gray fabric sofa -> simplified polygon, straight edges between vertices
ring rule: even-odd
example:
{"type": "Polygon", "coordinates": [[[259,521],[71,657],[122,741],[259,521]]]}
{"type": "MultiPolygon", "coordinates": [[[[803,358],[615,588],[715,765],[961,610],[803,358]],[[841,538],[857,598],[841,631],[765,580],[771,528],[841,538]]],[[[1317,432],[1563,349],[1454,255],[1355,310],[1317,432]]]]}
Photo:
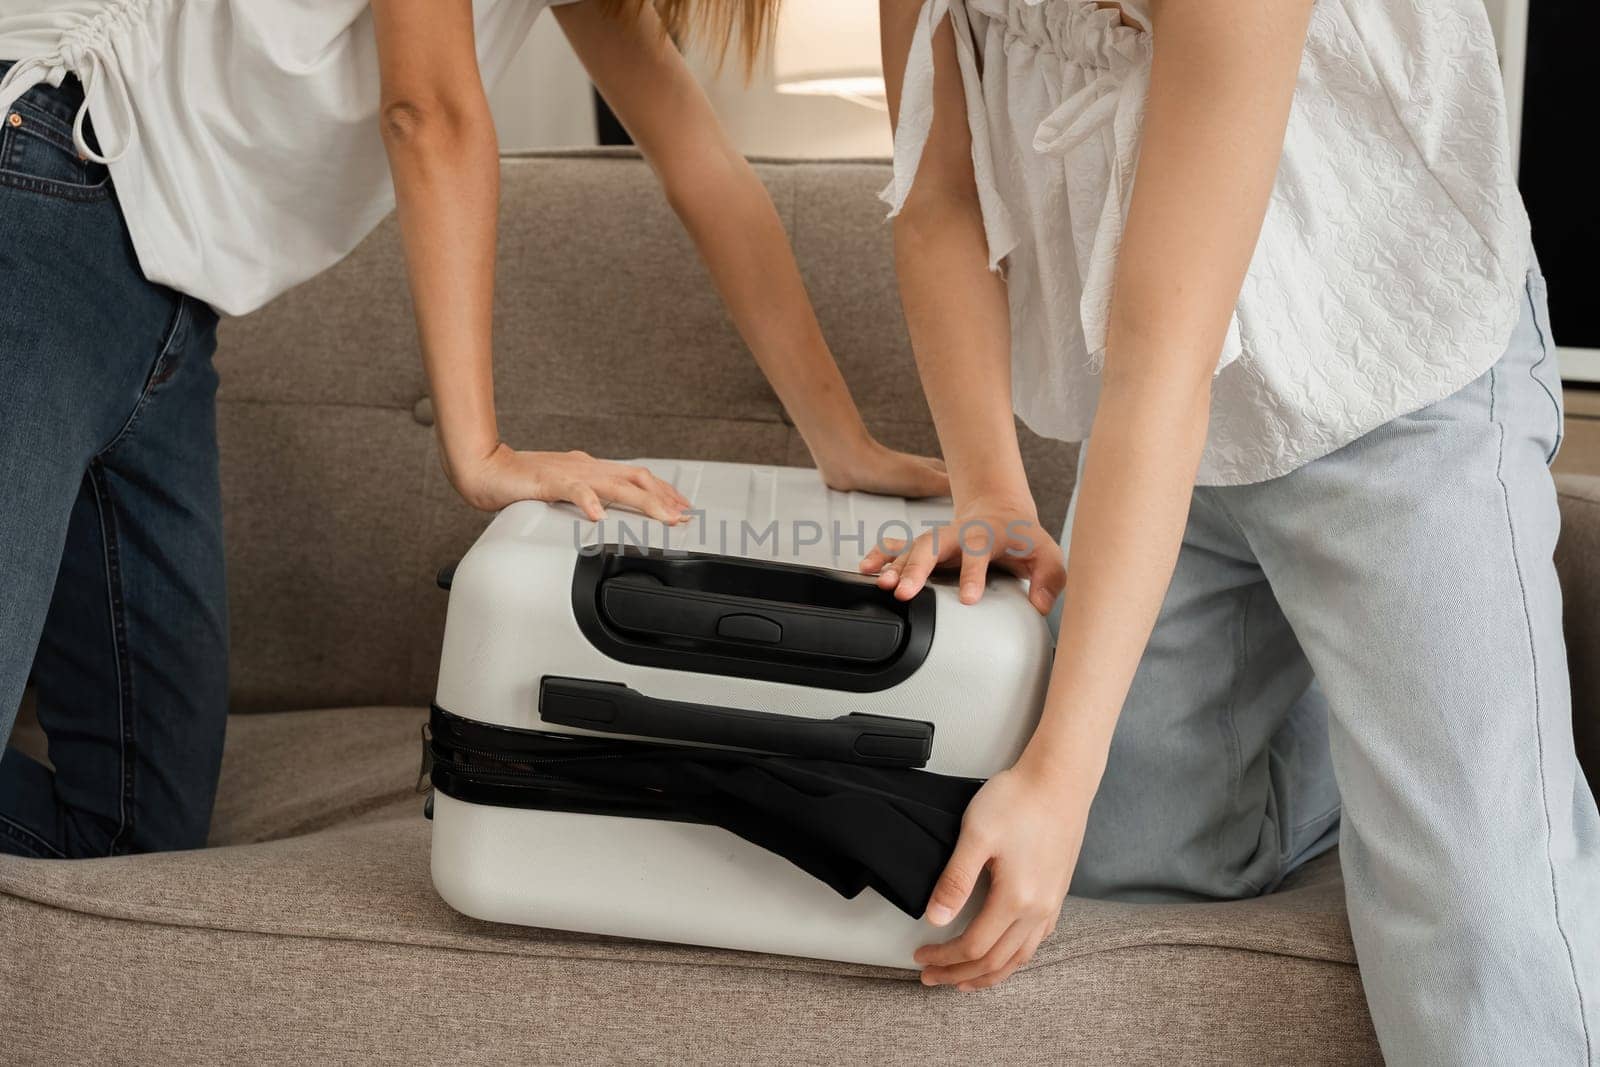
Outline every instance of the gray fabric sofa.
{"type": "MultiPolygon", "coordinates": [[[[67,863],[0,857],[0,1062],[102,1063],[730,1061],[1363,1062],[1378,1058],[1344,916],[1336,855],[1312,864],[1275,895],[1238,902],[1147,907],[1069,899],[1056,937],[1008,984],[980,995],[923,989],[909,973],[489,925],[453,914],[429,888],[429,827],[414,789],[445,604],[432,575],[463,552],[487,520],[455,500],[438,462],[392,221],[340,267],[222,331],[220,412],[231,567],[235,708],[209,850],[67,863]]],[[[739,343],[645,165],[625,154],[581,153],[506,160],[497,332],[499,402],[505,436],[527,448],[804,464],[805,448],[739,343]]],[[[760,163],[794,242],[825,327],[873,429],[895,446],[936,448],[907,348],[876,191],[888,177],[881,162],[760,163]]],[[[1563,560],[1580,734],[1592,777],[1600,767],[1600,480],[1563,482],[1563,560]]],[[[1027,459],[1047,523],[1059,524],[1073,475],[1073,449],[1026,436],[1027,459]]]]}

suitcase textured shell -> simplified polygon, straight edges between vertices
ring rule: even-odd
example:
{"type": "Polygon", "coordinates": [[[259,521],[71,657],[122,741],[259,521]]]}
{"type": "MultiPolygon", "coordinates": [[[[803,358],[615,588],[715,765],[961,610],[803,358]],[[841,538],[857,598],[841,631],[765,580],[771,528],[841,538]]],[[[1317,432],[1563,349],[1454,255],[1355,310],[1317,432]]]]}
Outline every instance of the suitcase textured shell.
{"type": "MultiPolygon", "coordinates": [[[[1042,703],[1052,650],[1048,629],[1015,579],[996,573],[978,605],[960,605],[952,582],[931,583],[933,626],[925,657],[903,679],[825,684],[686,669],[673,662],[627,662],[595,646],[574,610],[574,581],[581,559],[606,542],[827,568],[859,582],[856,563],[878,537],[898,538],[949,518],[948,501],[917,501],[827,490],[814,470],[645,459],[638,462],[675,485],[694,503],[696,521],[671,529],[617,509],[591,524],[573,508],[526,501],[503,510],[461,561],[452,580],[436,703],[457,716],[515,728],[580,733],[586,730],[540,719],[540,682],[548,676],[624,684],[651,698],[825,720],[854,712],[933,722],[935,731],[927,771],[984,778],[1011,764],[1030,736],[1042,703]]],[[[434,885],[447,904],[469,916],[500,922],[908,968],[916,946],[952,935],[908,918],[870,890],[849,901],[784,860],[716,826],[579,813],[494,807],[435,793],[432,866],[434,885]]]]}

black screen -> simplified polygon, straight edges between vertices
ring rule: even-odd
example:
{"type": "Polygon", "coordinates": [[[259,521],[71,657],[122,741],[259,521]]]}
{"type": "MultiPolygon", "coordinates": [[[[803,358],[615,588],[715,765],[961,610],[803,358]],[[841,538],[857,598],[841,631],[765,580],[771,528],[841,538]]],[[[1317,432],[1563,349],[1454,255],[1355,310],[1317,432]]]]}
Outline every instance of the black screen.
{"type": "Polygon", "coordinates": [[[1595,0],[1530,0],[1529,31],[1520,159],[1520,184],[1532,221],[1534,243],[1549,285],[1552,329],[1559,345],[1600,349],[1600,304],[1595,290],[1600,279],[1600,179],[1595,142],[1600,126],[1600,81],[1595,70],[1600,40],[1600,3],[1595,0]]]}

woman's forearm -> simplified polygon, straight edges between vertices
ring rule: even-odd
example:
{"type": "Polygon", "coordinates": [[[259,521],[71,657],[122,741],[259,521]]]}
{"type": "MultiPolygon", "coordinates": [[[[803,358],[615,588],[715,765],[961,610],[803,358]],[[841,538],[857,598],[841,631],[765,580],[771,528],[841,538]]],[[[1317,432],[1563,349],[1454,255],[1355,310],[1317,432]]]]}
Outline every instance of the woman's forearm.
{"type": "Polygon", "coordinates": [[[659,177],[670,202],[692,238],[735,325],[807,445],[826,483],[832,488],[914,496],[944,495],[949,485],[941,465],[934,461],[888,449],[871,437],[825,341],[778,212],[756,172],[731,143],[699,83],[662,27],[654,6],[647,3],[618,14],[592,3],[560,5],[554,10],[564,32],[598,88],[659,177]]]}
{"type": "Polygon", "coordinates": [[[392,108],[385,113],[385,137],[398,200],[398,213],[424,362],[446,467],[454,478],[463,464],[487,458],[500,443],[494,408],[491,331],[499,173],[497,143],[490,115],[414,112],[392,108]]]}
{"type": "Polygon", "coordinates": [[[1032,507],[1012,412],[1007,294],[1001,277],[987,269],[987,246],[976,197],[948,196],[925,187],[914,190],[894,224],[895,260],[903,306],[921,379],[951,476],[952,491],[958,504],[981,497],[1003,497],[1032,507]]]}
{"type": "Polygon", "coordinates": [[[780,219],[763,183],[748,162],[722,138],[710,115],[701,129],[707,142],[698,153],[681,150],[651,156],[671,203],[693,240],[738,330],[813,454],[822,462],[839,451],[861,446],[869,435],[822,334],[780,219]]]}
{"type": "Polygon", "coordinates": [[[495,418],[491,334],[499,179],[498,141],[478,70],[473,4],[467,0],[371,0],[381,86],[381,131],[390,162],[410,283],[445,468],[455,489],[472,506],[492,511],[522,500],[573,503],[591,520],[601,519],[608,504],[626,507],[670,524],[681,521],[688,498],[647,470],[595,459],[584,453],[521,452],[500,442],[495,418]]]}
{"type": "Polygon", "coordinates": [[[1206,438],[1212,376],[1266,210],[1282,145],[1311,0],[1245,5],[1218,0],[1152,0],[1153,59],[1137,173],[1113,284],[1105,364],[1069,541],[1057,657],[1039,724],[1017,764],[991,777],[967,807],[958,843],[929,900],[928,917],[946,923],[970,901],[982,871],[991,878],[987,898],[964,932],[918,951],[924,982],[978,989],[999,982],[1024,963],[1056,924],[1074,873],[1118,716],[1170,583],[1206,438]]]}
{"type": "Polygon", "coordinates": [[[494,409],[491,332],[499,178],[498,146],[493,121],[479,75],[471,5],[430,0],[377,0],[372,4],[382,87],[381,131],[390,163],[420,341],[446,467],[459,489],[463,467],[489,458],[499,443],[494,409]]]}
{"type": "Polygon", "coordinates": [[[589,3],[556,8],[560,25],[593,79],[659,177],[667,197],[689,233],[743,339],[819,462],[840,446],[854,446],[866,441],[866,429],[823,337],[777,211],[758,176],[725,135],[712,106],[648,4],[633,18],[616,20],[589,3]]]}
{"type": "MultiPolygon", "coordinates": [[[[911,189],[894,223],[895,259],[903,306],[922,382],[936,426],[958,504],[982,496],[1014,497],[1032,510],[1012,414],[1009,309],[1004,279],[988,269],[988,245],[977,196],[965,102],[951,25],[946,19],[932,35],[935,64],[933,119],[911,189]]],[[[921,4],[910,0],[886,0],[880,6],[884,64],[891,115],[898,116],[903,75],[921,4]]]]}
{"type": "Polygon", "coordinates": [[[1208,422],[1209,392],[1206,382],[1190,382],[1179,388],[1108,390],[1101,397],[1081,475],[1067,554],[1067,576],[1061,602],[1060,635],[1043,716],[1024,757],[1024,764],[1081,800],[1085,807],[1098,787],[1118,715],[1156,619],[1177,558],[1208,422]]]}
{"type": "Polygon", "coordinates": [[[1247,7],[1190,0],[1167,0],[1154,6],[1154,56],[1138,173],[1118,260],[1103,383],[1077,498],[1062,605],[1061,637],[1045,711],[1022,764],[1088,801],[1103,769],[1115,722],[1154,625],[1177,559],[1207,430],[1211,378],[1275,181],[1311,0],[1247,7]]]}

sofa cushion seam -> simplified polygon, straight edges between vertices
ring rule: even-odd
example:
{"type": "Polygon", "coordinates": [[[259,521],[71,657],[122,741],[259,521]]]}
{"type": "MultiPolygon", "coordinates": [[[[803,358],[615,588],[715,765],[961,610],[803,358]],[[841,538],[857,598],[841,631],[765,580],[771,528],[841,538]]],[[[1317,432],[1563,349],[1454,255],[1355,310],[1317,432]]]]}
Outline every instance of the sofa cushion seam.
{"type": "MultiPolygon", "coordinates": [[[[118,922],[186,929],[276,937],[383,944],[432,950],[563,960],[707,967],[733,967],[799,974],[824,974],[841,977],[841,973],[800,967],[776,967],[728,961],[666,960],[632,956],[591,956],[566,953],[540,953],[488,947],[472,948],[388,937],[309,930],[300,931],[267,929],[130,914],[114,914],[68,898],[44,899],[1,887],[0,894],[36,906],[118,922]]],[[[1098,955],[1144,947],[1209,948],[1233,952],[1252,953],[1355,966],[1354,959],[1328,953],[1294,950],[1289,946],[1264,944],[1252,945],[1168,936],[1152,938],[1112,938],[1108,943],[1034,964],[1027,970],[1036,970],[1098,955]]],[[[888,975],[843,975],[888,979],[888,975]]],[[[917,972],[906,968],[904,975],[913,975],[917,972]]]]}

